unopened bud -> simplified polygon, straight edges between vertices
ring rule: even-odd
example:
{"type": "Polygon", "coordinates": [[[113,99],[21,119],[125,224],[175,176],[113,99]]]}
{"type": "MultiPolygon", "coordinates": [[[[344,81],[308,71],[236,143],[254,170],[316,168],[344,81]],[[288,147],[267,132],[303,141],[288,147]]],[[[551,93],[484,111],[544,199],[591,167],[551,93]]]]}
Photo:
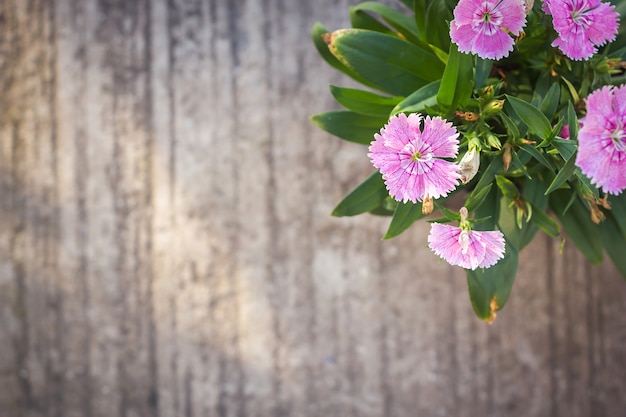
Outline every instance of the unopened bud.
{"type": "Polygon", "coordinates": [[[494,134],[490,132],[486,134],[486,140],[490,147],[500,150],[502,146],[500,139],[494,134]]]}
{"type": "Polygon", "coordinates": [[[481,95],[484,100],[487,101],[492,99],[494,94],[494,89],[493,85],[488,85],[482,89],[481,95]]]}
{"type": "Polygon", "coordinates": [[[477,173],[479,169],[480,163],[480,153],[475,150],[476,149],[472,149],[467,152],[459,162],[458,165],[460,169],[461,181],[464,185],[465,184],[472,180],[477,173]]]}
{"type": "Polygon", "coordinates": [[[491,115],[499,113],[502,109],[504,105],[505,100],[501,99],[496,99],[498,100],[492,100],[488,103],[485,106],[482,113],[485,115],[491,115]]]}
{"type": "Polygon", "coordinates": [[[504,168],[504,172],[507,172],[509,168],[512,161],[511,146],[508,142],[504,145],[503,158],[504,168]]]}
{"type": "Polygon", "coordinates": [[[434,209],[434,205],[432,197],[428,196],[426,196],[422,203],[422,214],[427,215],[432,213],[434,209]]]}

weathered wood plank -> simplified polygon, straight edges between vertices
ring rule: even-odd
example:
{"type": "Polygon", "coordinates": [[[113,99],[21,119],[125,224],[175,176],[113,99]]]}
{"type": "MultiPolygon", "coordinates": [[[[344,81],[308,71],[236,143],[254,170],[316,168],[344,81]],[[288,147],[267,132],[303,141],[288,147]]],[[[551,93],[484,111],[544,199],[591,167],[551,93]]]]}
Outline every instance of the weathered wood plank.
{"type": "Polygon", "coordinates": [[[308,123],[307,116],[334,107],[326,84],[355,85],[324,66],[310,43],[308,30],[316,20],[333,29],[347,26],[350,0],[305,2],[261,0],[60,0],[55,2],[0,0],[0,243],[0,414],[14,416],[437,416],[575,416],[624,414],[626,386],[622,371],[626,366],[626,284],[611,265],[589,266],[568,241],[561,255],[558,241],[539,236],[521,255],[521,270],[509,303],[491,327],[477,320],[472,313],[463,272],[442,262],[426,248],[427,223],[419,223],[398,239],[380,241],[389,220],[371,216],[338,219],[328,216],[334,204],[372,170],[364,147],[331,138],[308,123]]]}

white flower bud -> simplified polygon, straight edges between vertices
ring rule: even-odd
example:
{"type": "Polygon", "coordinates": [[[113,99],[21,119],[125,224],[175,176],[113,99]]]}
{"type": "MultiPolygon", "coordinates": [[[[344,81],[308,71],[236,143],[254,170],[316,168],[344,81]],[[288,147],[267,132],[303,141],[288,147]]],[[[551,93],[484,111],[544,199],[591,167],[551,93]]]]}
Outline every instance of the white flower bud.
{"type": "Polygon", "coordinates": [[[477,173],[479,169],[480,161],[480,153],[473,149],[467,152],[459,162],[458,164],[460,168],[461,180],[463,184],[468,183],[477,173]]]}

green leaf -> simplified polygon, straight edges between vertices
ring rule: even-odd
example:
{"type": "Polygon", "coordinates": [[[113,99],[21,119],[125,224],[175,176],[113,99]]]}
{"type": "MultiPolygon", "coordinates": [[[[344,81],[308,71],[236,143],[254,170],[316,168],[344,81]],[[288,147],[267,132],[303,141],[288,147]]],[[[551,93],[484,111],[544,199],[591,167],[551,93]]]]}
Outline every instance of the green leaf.
{"type": "Polygon", "coordinates": [[[439,91],[437,96],[437,100],[442,109],[447,109],[449,114],[453,113],[459,103],[469,98],[473,89],[473,60],[471,55],[459,52],[456,44],[451,43],[449,52],[448,61],[443,74],[439,91]]]}
{"type": "Polygon", "coordinates": [[[447,23],[453,19],[452,13],[445,0],[427,0],[426,2],[425,31],[427,42],[443,50],[449,49],[450,43],[449,27],[447,23]]]}
{"type": "Polygon", "coordinates": [[[599,227],[591,221],[590,211],[578,197],[570,202],[571,193],[566,190],[558,190],[550,194],[549,204],[559,219],[566,233],[585,257],[591,262],[598,265],[603,259],[602,243],[599,231],[599,227]],[[570,203],[569,209],[565,211],[570,203]]]}
{"type": "Polygon", "coordinates": [[[560,228],[559,224],[555,221],[547,214],[542,210],[535,206],[531,204],[533,210],[533,214],[530,220],[533,223],[550,236],[554,238],[560,236],[560,228]]]}
{"type": "Polygon", "coordinates": [[[575,163],[575,157],[571,156],[564,165],[558,173],[546,191],[546,195],[551,193],[560,187],[564,183],[571,178],[576,168],[575,163]]]}
{"type": "Polygon", "coordinates": [[[374,84],[368,81],[349,68],[332,54],[325,39],[330,39],[330,32],[319,22],[313,26],[311,35],[314,45],[321,56],[329,65],[351,77],[358,82],[367,86],[376,88],[374,84]]]}
{"type": "Polygon", "coordinates": [[[420,202],[415,204],[411,202],[403,203],[399,202],[396,207],[391,223],[383,239],[389,239],[399,235],[411,226],[418,219],[425,217],[422,213],[422,203],[420,202]]]}
{"type": "Polygon", "coordinates": [[[615,220],[623,234],[626,235],[626,193],[622,193],[619,195],[610,197],[609,201],[611,205],[611,211],[613,215],[615,220]]]}
{"type": "Polygon", "coordinates": [[[369,144],[374,138],[374,134],[379,132],[389,118],[385,117],[376,117],[368,116],[350,111],[332,111],[323,113],[311,117],[312,122],[322,129],[345,140],[361,144],[369,144]]]}
{"type": "Polygon", "coordinates": [[[568,101],[567,118],[568,127],[569,133],[569,140],[577,140],[578,130],[579,126],[579,122],[574,108],[571,101],[568,101]]]}
{"type": "Polygon", "coordinates": [[[358,29],[366,29],[393,36],[396,36],[396,33],[388,26],[384,24],[371,15],[360,10],[353,6],[349,8],[350,12],[349,11],[350,16],[351,26],[358,29]]]}
{"type": "Polygon", "coordinates": [[[388,195],[382,176],[379,171],[375,171],[363,182],[348,194],[335,208],[331,214],[338,217],[347,216],[353,216],[373,210],[379,207],[388,195]]]}
{"type": "Polygon", "coordinates": [[[540,163],[549,169],[554,171],[554,166],[545,156],[543,152],[537,149],[533,146],[529,144],[524,144],[520,146],[521,150],[529,154],[540,163]]]}
{"type": "Polygon", "coordinates": [[[470,198],[484,188],[491,184],[494,179],[496,174],[503,172],[503,163],[502,158],[496,156],[491,162],[481,176],[480,179],[471,194],[470,198]]]}
{"type": "Polygon", "coordinates": [[[527,125],[530,131],[534,133],[542,139],[547,139],[551,136],[552,130],[550,122],[541,111],[530,104],[513,96],[506,95],[506,98],[522,121],[527,125]]]}
{"type": "Polygon", "coordinates": [[[493,65],[493,61],[488,59],[484,59],[477,56],[476,59],[474,79],[475,84],[476,88],[481,88],[489,77],[493,65]]]}
{"type": "Polygon", "coordinates": [[[522,154],[521,158],[515,150],[511,150],[511,154],[514,168],[518,169],[521,173],[529,179],[533,179],[532,178],[526,167],[526,163],[530,160],[530,155],[526,153],[522,154]]]}
{"type": "Polygon", "coordinates": [[[393,108],[403,99],[400,97],[388,97],[382,96],[366,91],[350,88],[346,88],[330,85],[331,93],[334,97],[341,105],[350,110],[361,114],[375,116],[388,117],[393,108]]]}
{"type": "Polygon", "coordinates": [[[506,304],[515,279],[518,265],[518,251],[507,243],[505,249],[505,256],[495,265],[487,269],[466,270],[467,279],[470,298],[475,314],[480,318],[488,322],[492,322],[495,318],[496,312],[502,308],[506,304]]]}
{"type": "Polygon", "coordinates": [[[519,191],[515,184],[511,181],[505,177],[500,175],[495,175],[496,183],[504,196],[511,200],[516,199],[519,195],[519,191]]]}
{"type": "Polygon", "coordinates": [[[560,98],[561,89],[559,83],[554,83],[550,88],[543,99],[540,106],[541,111],[547,118],[549,121],[555,115],[560,98]]]}
{"type": "Polygon", "coordinates": [[[434,81],[422,87],[410,95],[402,101],[392,110],[391,114],[395,115],[399,113],[418,113],[423,111],[429,107],[434,107],[437,103],[437,94],[440,85],[440,81],[434,81]]]}
{"type": "Polygon", "coordinates": [[[381,90],[393,95],[406,96],[423,86],[440,78],[444,68],[443,63],[431,52],[396,37],[361,29],[344,29],[336,31],[331,34],[329,47],[331,51],[343,64],[381,90]]]}
{"type": "Polygon", "coordinates": [[[407,39],[412,42],[416,43],[421,42],[419,35],[419,32],[414,19],[406,14],[383,4],[376,2],[371,1],[362,3],[350,9],[355,12],[373,12],[379,15],[389,24],[407,39]]]}
{"type": "Polygon", "coordinates": [[[608,254],[616,267],[626,280],[626,257],[623,249],[626,247],[626,237],[620,230],[614,216],[610,213],[607,213],[606,219],[600,223],[600,232],[606,253],[608,254]]]}
{"type": "Polygon", "coordinates": [[[577,144],[574,140],[560,139],[555,138],[550,142],[559,153],[565,161],[570,160],[575,153],[577,149],[577,144]]]}
{"type": "Polygon", "coordinates": [[[465,206],[469,212],[475,211],[485,200],[491,189],[493,184],[491,183],[486,186],[479,189],[476,187],[466,200],[465,206]]]}

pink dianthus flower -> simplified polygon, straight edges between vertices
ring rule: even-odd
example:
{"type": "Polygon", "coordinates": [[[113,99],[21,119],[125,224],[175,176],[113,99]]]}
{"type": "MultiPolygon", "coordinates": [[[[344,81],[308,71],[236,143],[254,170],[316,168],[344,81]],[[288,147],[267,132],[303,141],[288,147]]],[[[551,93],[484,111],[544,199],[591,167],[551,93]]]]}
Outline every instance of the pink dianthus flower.
{"type": "Polygon", "coordinates": [[[507,56],[513,48],[514,41],[510,34],[515,36],[519,35],[526,22],[525,4],[523,0],[460,0],[454,11],[454,18],[450,25],[450,33],[451,39],[458,47],[459,51],[466,53],[473,53],[482,58],[493,59],[499,59],[507,56]]]}
{"type": "Polygon", "coordinates": [[[466,218],[468,210],[463,206],[460,211],[461,215],[460,227],[432,222],[430,233],[428,237],[429,247],[438,255],[452,265],[472,270],[491,267],[504,257],[505,243],[503,234],[499,231],[472,231],[466,218]]]}
{"type": "Polygon", "coordinates": [[[584,123],[578,134],[578,151],[575,162],[584,174],[590,178],[592,183],[601,188],[604,192],[612,194],[620,194],[626,187],[626,85],[618,88],[607,86],[593,92],[586,98],[587,112],[584,123]]]}
{"type": "Polygon", "coordinates": [[[391,196],[399,201],[412,202],[422,201],[428,197],[437,198],[444,196],[457,187],[460,176],[458,165],[440,158],[455,158],[458,152],[458,132],[453,125],[440,117],[425,117],[416,113],[408,115],[402,114],[393,116],[371,143],[368,155],[375,167],[379,169],[391,196]]]}
{"type": "Polygon", "coordinates": [[[551,45],[557,47],[566,55],[575,60],[587,60],[597,52],[597,47],[615,39],[619,27],[618,13],[614,12],[614,5],[596,0],[544,0],[543,9],[545,13],[552,15],[554,27],[559,36],[551,45]]]}

